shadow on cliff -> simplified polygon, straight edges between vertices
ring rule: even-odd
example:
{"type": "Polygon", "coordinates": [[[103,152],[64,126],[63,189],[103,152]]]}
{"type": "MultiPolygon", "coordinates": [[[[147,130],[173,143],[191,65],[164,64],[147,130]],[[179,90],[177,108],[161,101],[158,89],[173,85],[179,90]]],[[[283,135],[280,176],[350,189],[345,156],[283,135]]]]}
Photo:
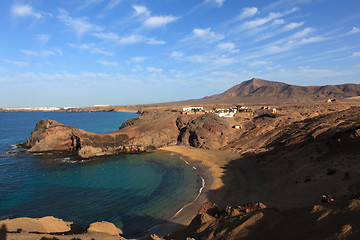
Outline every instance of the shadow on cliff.
{"type": "Polygon", "coordinates": [[[7,229],[5,224],[4,223],[1,227],[0,232],[0,240],[6,240],[7,238],[7,229]]]}
{"type": "Polygon", "coordinates": [[[349,138],[348,132],[343,132],[329,137],[320,141],[310,140],[288,146],[286,146],[281,142],[272,142],[273,145],[276,144],[276,148],[262,153],[245,155],[240,158],[229,162],[224,168],[224,174],[222,177],[223,185],[221,188],[209,191],[209,201],[217,203],[220,207],[231,206],[237,206],[249,202],[261,202],[271,207],[283,208],[302,207],[319,203],[321,198],[322,194],[330,194],[339,198],[348,198],[352,193],[360,191],[359,162],[360,150],[358,147],[360,142],[360,138],[349,138]]]}

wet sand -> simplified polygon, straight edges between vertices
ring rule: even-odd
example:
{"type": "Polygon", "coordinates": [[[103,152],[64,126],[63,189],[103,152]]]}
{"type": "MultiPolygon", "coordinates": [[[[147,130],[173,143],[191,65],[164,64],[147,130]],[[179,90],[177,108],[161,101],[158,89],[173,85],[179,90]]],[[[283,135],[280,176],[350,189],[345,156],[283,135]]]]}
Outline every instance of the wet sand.
{"type": "Polygon", "coordinates": [[[197,215],[198,211],[203,203],[209,201],[209,195],[210,191],[219,189],[219,188],[223,187],[222,177],[224,173],[224,167],[231,161],[239,158],[238,154],[233,154],[219,151],[200,149],[187,146],[172,146],[159,149],[161,151],[165,151],[176,154],[198,170],[199,174],[205,181],[205,185],[201,193],[195,201],[186,206],[166,223],[151,231],[159,236],[166,236],[166,235],[182,228],[190,223],[193,218],[197,215]]]}

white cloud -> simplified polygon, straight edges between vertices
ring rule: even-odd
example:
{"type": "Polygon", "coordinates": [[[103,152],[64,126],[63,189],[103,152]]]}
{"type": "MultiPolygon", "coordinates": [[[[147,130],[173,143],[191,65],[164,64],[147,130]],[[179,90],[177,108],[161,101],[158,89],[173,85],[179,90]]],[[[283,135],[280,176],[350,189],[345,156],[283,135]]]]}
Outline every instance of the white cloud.
{"type": "Polygon", "coordinates": [[[316,37],[305,38],[301,39],[299,43],[300,44],[302,45],[303,44],[313,43],[322,41],[326,40],[326,38],[321,36],[314,36],[316,37]]]}
{"type": "Polygon", "coordinates": [[[151,12],[152,11],[150,11],[144,6],[138,5],[134,5],[132,6],[135,11],[135,16],[140,15],[150,16],[151,12]]]}
{"type": "Polygon", "coordinates": [[[101,48],[93,48],[89,50],[91,51],[90,52],[94,54],[101,54],[107,56],[111,56],[115,55],[111,52],[106,51],[101,48]]]}
{"type": "Polygon", "coordinates": [[[227,51],[233,53],[240,52],[238,51],[240,50],[236,49],[236,45],[234,43],[228,42],[223,42],[225,43],[221,43],[217,45],[217,48],[223,51],[227,51]]]}
{"type": "Polygon", "coordinates": [[[19,51],[24,54],[28,56],[45,57],[51,56],[54,55],[62,55],[62,51],[59,49],[54,48],[56,49],[46,50],[37,51],[26,49],[20,49],[19,51]]]}
{"type": "Polygon", "coordinates": [[[101,60],[97,62],[101,64],[104,66],[109,66],[114,67],[118,66],[118,63],[114,61],[111,61],[101,60]]]}
{"type": "Polygon", "coordinates": [[[11,7],[11,11],[13,15],[21,17],[34,17],[38,19],[44,18],[46,16],[53,16],[49,13],[47,13],[40,11],[34,11],[32,7],[29,5],[16,4],[11,7]]]}
{"type": "Polygon", "coordinates": [[[113,41],[115,42],[119,40],[119,36],[117,34],[110,32],[105,33],[103,32],[98,32],[100,33],[96,33],[90,34],[93,36],[103,40],[109,41],[113,41]]]}
{"type": "Polygon", "coordinates": [[[173,51],[170,56],[173,58],[180,58],[184,56],[184,53],[180,51],[173,51]]]}
{"type": "Polygon", "coordinates": [[[119,4],[120,4],[122,0],[111,0],[107,6],[106,5],[106,10],[110,10],[114,8],[119,4]]]}
{"type": "Polygon", "coordinates": [[[205,0],[204,3],[213,3],[217,5],[217,7],[221,7],[225,1],[226,0],[205,0]]]}
{"type": "Polygon", "coordinates": [[[91,35],[94,36],[100,39],[102,39],[108,41],[112,41],[118,44],[131,44],[140,43],[142,42],[151,45],[159,45],[164,44],[167,42],[160,40],[159,40],[152,38],[148,38],[142,35],[138,34],[133,34],[126,36],[121,37],[114,33],[108,32],[110,33],[106,33],[100,32],[102,33],[95,33],[91,35]]]}
{"type": "Polygon", "coordinates": [[[211,32],[211,28],[209,27],[210,28],[200,29],[197,28],[193,29],[194,38],[195,37],[197,37],[205,39],[211,41],[218,41],[224,39],[224,35],[220,34],[216,34],[215,32],[211,32]]]}
{"type": "Polygon", "coordinates": [[[269,64],[269,62],[265,61],[261,61],[255,60],[253,61],[248,63],[248,65],[252,67],[256,67],[269,64]]]}
{"type": "Polygon", "coordinates": [[[285,31],[289,31],[297,28],[303,25],[305,23],[303,22],[294,22],[290,23],[284,26],[283,30],[285,31]]]}
{"type": "Polygon", "coordinates": [[[178,19],[178,18],[171,15],[167,15],[169,16],[156,16],[147,18],[144,23],[144,26],[150,28],[155,28],[165,26],[165,25],[174,21],[178,19]]]}
{"type": "Polygon", "coordinates": [[[126,36],[119,39],[118,42],[118,43],[125,44],[132,44],[136,43],[141,42],[144,40],[144,36],[140,35],[133,35],[135,34],[127,36],[126,36]]]}
{"type": "Polygon", "coordinates": [[[259,10],[255,7],[246,7],[248,8],[243,8],[241,14],[234,20],[236,21],[240,21],[240,20],[254,16],[258,11],[259,10]]]}
{"type": "Polygon", "coordinates": [[[314,29],[310,27],[307,27],[301,31],[298,32],[294,34],[294,35],[290,38],[295,39],[307,36],[310,33],[314,31],[314,29]]]}
{"type": "Polygon", "coordinates": [[[298,8],[294,8],[284,12],[271,12],[265,17],[259,18],[249,21],[247,21],[240,26],[239,30],[245,30],[254,28],[259,27],[274,20],[289,14],[294,12],[298,10],[298,8]]]}
{"type": "Polygon", "coordinates": [[[36,38],[40,43],[45,44],[51,39],[51,35],[47,34],[39,34],[35,36],[36,38]]]}
{"type": "Polygon", "coordinates": [[[353,34],[360,33],[360,28],[354,27],[353,28],[348,34],[353,34]]]}
{"type": "Polygon", "coordinates": [[[102,27],[96,25],[89,22],[88,22],[87,18],[72,18],[67,11],[63,10],[64,9],[59,9],[59,13],[58,17],[60,21],[64,24],[71,30],[75,32],[78,37],[81,37],[84,33],[88,32],[101,31],[102,27]]]}
{"type": "Polygon", "coordinates": [[[162,40],[158,40],[153,38],[145,38],[145,43],[152,45],[162,45],[166,43],[166,42],[162,40]]]}
{"type": "Polygon", "coordinates": [[[150,72],[159,73],[160,75],[163,71],[163,69],[161,68],[149,67],[145,68],[150,72]]]}
{"type": "MultiPolygon", "coordinates": [[[[288,24],[283,27],[273,31],[269,31],[265,34],[263,34],[260,38],[256,39],[259,41],[270,38],[283,33],[289,31],[293,30],[303,25],[305,23],[301,22],[293,22],[288,24]]],[[[312,28],[307,28],[305,32],[298,34],[307,34],[311,29],[312,28]]],[[[283,24],[284,22],[280,23],[283,24]]]]}
{"type": "Polygon", "coordinates": [[[242,30],[249,29],[253,28],[258,27],[267,23],[273,20],[282,16],[281,13],[275,13],[271,12],[267,17],[262,18],[258,18],[254,20],[245,22],[240,28],[242,30]]]}
{"type": "Polygon", "coordinates": [[[233,59],[235,58],[220,57],[215,59],[214,59],[212,63],[213,65],[218,66],[230,65],[235,63],[239,60],[233,59]]]}
{"type": "Polygon", "coordinates": [[[352,56],[356,57],[360,56],[360,52],[354,52],[352,56]]]}
{"type": "Polygon", "coordinates": [[[4,62],[9,63],[15,65],[19,67],[25,67],[29,66],[29,63],[28,62],[20,61],[15,61],[7,59],[3,59],[4,62]]]}
{"type": "Polygon", "coordinates": [[[302,30],[301,34],[296,34],[292,36],[285,41],[285,39],[281,40],[276,43],[272,43],[267,45],[264,50],[265,54],[273,54],[287,51],[292,50],[306,44],[314,43],[327,40],[326,39],[326,38],[321,36],[317,36],[306,38],[300,38],[303,37],[305,32],[303,31],[302,30]]]}
{"type": "Polygon", "coordinates": [[[111,56],[115,55],[111,52],[105,51],[104,49],[96,47],[94,47],[96,46],[92,43],[88,44],[68,44],[68,46],[82,50],[86,50],[90,52],[90,53],[97,54],[101,54],[107,56],[111,56]]]}
{"type": "Polygon", "coordinates": [[[83,9],[88,7],[93,4],[98,4],[104,1],[105,0],[83,0],[83,4],[79,7],[79,9],[83,9]]]}
{"type": "Polygon", "coordinates": [[[201,63],[209,61],[207,60],[209,59],[204,56],[200,55],[191,55],[193,56],[189,56],[187,59],[191,62],[196,63],[201,63]]]}
{"type": "Polygon", "coordinates": [[[142,62],[147,59],[145,58],[147,57],[132,57],[131,60],[131,62],[138,62],[136,63],[142,62]]]}

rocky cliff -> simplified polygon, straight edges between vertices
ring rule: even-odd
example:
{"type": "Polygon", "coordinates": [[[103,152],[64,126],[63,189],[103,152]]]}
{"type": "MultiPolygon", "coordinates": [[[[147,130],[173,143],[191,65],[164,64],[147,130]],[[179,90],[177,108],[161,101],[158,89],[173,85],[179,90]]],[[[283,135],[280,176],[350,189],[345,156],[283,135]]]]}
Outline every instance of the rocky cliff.
{"type": "Polygon", "coordinates": [[[105,134],[96,134],[64,125],[52,120],[42,120],[38,122],[30,137],[24,144],[28,152],[59,151],[67,151],[84,158],[95,156],[116,154],[121,152],[130,153],[152,150],[165,146],[178,145],[187,145],[199,148],[210,149],[219,149],[231,152],[244,153],[256,151],[265,151],[299,143],[318,141],[334,138],[336,134],[344,134],[348,131],[354,131],[360,127],[360,107],[349,108],[344,105],[325,105],[302,107],[294,106],[280,108],[277,114],[269,114],[260,110],[253,113],[241,113],[232,118],[221,118],[214,114],[194,115],[187,115],[174,112],[148,112],[126,122],[116,131],[105,134]]]}

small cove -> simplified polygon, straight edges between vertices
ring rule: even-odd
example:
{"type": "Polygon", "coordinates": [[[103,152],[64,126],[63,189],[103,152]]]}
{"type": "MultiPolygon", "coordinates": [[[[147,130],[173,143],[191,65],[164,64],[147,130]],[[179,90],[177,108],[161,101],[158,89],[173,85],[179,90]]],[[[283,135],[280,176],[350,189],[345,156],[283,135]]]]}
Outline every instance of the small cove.
{"type": "Polygon", "coordinates": [[[31,217],[41,217],[50,215],[80,224],[84,226],[97,221],[109,221],[121,228],[128,237],[138,236],[149,228],[165,222],[181,208],[195,199],[202,184],[201,179],[196,171],[177,156],[173,156],[166,152],[160,152],[137,154],[126,154],[96,158],[89,161],[77,162],[66,156],[58,154],[21,154],[13,156],[4,154],[5,151],[11,149],[11,145],[25,141],[33,130],[37,121],[46,118],[53,119],[68,125],[95,132],[108,132],[116,130],[125,121],[138,115],[131,113],[74,113],[53,112],[49,113],[0,113],[0,120],[1,124],[0,133],[4,136],[0,142],[0,172],[0,214],[1,218],[26,216],[31,217]]]}

